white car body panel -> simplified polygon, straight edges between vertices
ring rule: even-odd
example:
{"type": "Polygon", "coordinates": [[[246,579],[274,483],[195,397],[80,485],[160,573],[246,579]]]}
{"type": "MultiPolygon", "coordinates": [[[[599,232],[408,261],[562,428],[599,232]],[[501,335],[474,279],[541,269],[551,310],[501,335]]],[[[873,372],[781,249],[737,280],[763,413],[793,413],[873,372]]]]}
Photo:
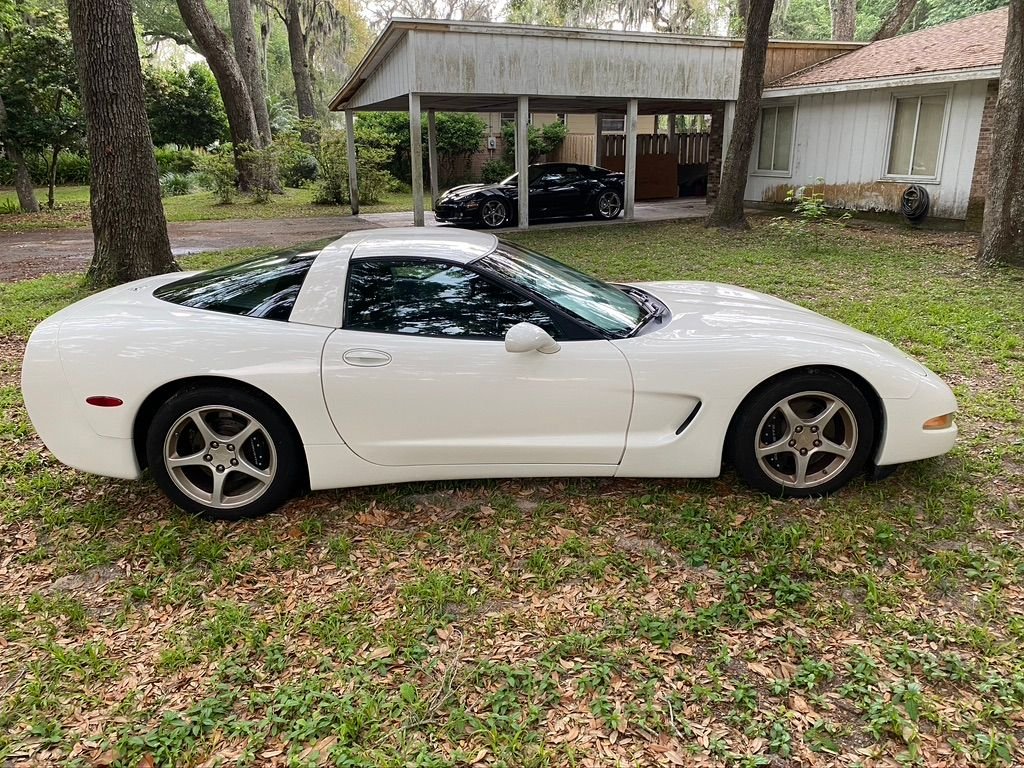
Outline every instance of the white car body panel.
{"type": "Polygon", "coordinates": [[[133,479],[141,474],[134,443],[135,421],[146,398],[175,382],[201,377],[240,382],[270,396],[293,421],[304,448],[310,484],[313,489],[406,481],[498,477],[582,476],[717,477],[728,427],[743,399],[768,378],[791,369],[830,366],[864,380],[877,396],[883,423],[874,461],[882,466],[939,455],[952,448],[957,428],[923,430],[924,420],[957,410],[952,392],[938,377],[887,343],[779,299],[732,286],[698,282],[637,284],[669,306],[670,315],[638,336],[616,340],[563,341],[558,353],[508,353],[500,341],[431,338],[351,331],[341,328],[348,261],[354,256],[437,257],[456,263],[471,263],[498,245],[493,235],[452,230],[394,229],[355,232],[324,248],[311,266],[286,323],[175,305],[152,296],[155,287],[181,279],[183,274],[164,275],[102,292],[55,314],[35,329],[26,352],[22,383],[29,415],[46,445],[65,464],[101,475],[133,479]],[[84,403],[92,395],[118,396],[124,405],[102,409],[84,403]]]}

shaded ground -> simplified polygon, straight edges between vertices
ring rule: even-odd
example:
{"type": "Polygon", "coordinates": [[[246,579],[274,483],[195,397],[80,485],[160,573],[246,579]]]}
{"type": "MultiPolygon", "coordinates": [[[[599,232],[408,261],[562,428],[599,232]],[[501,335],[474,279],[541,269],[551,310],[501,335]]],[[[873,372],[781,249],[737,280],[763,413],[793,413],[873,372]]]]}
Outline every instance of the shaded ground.
{"type": "MultiPolygon", "coordinates": [[[[360,218],[349,216],[300,218],[183,222],[167,224],[172,247],[176,256],[211,251],[252,247],[283,247],[345,234],[350,231],[379,226],[360,218]]],[[[87,266],[93,254],[92,232],[88,229],[40,230],[18,233],[0,231],[0,283],[31,278],[51,273],[82,272],[87,266]]]]}

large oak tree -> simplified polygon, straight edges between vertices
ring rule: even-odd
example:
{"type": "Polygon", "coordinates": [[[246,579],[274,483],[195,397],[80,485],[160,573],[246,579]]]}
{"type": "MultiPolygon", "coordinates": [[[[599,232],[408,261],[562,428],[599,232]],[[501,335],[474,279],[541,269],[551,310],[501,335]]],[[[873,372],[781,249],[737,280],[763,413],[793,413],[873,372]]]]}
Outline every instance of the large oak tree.
{"type": "Polygon", "coordinates": [[[770,23],[775,0],[750,0],[741,65],[739,90],[731,137],[723,168],[718,199],[714,208],[706,221],[706,226],[719,228],[744,229],[749,227],[744,214],[743,202],[749,164],[757,128],[767,55],[770,23]]]}
{"type": "Polygon", "coordinates": [[[993,124],[989,185],[986,196],[979,260],[985,265],[1008,264],[1024,267],[1024,0],[1011,0],[1005,48],[993,124]]]}
{"type": "Polygon", "coordinates": [[[90,162],[90,201],[95,250],[87,279],[99,288],[177,269],[170,248],[160,193],[159,178],[144,101],[143,80],[130,0],[68,0],[69,21],[87,127],[90,162]]]}

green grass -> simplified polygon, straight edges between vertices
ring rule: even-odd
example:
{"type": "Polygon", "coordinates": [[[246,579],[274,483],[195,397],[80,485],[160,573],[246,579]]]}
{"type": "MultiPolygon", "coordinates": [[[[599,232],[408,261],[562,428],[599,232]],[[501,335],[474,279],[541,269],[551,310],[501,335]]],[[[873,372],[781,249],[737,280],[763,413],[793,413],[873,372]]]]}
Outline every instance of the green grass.
{"type": "MultiPolygon", "coordinates": [[[[0,288],[0,569],[0,763],[28,759],[82,767],[110,748],[121,765],[236,764],[383,766],[579,766],[594,758],[607,765],[1018,765],[1024,761],[1024,611],[1024,306],[1021,274],[976,269],[968,236],[848,230],[796,241],[758,225],[752,233],[724,236],[687,223],[533,232],[512,237],[608,279],[713,279],[766,290],[891,340],[943,373],[959,393],[962,440],[949,456],[908,466],[884,482],[859,481],[826,500],[778,501],[745,490],[731,474],[707,481],[571,480],[436,483],[314,493],[263,519],[230,525],[203,523],[176,512],[151,484],[89,478],[57,465],[33,436],[16,387],[22,343],[35,321],[85,293],[76,277],[45,278],[0,288]]],[[[189,266],[213,266],[251,251],[193,256],[189,266]]]]}
{"type": "MultiPolygon", "coordinates": [[[[211,192],[198,192],[187,195],[163,198],[165,213],[168,222],[183,222],[240,219],[303,218],[317,216],[341,216],[351,214],[347,206],[318,205],[313,203],[313,191],[307,188],[295,189],[287,188],[282,195],[275,195],[265,204],[256,203],[244,196],[238,196],[232,204],[220,204],[211,192]]],[[[45,208],[46,188],[36,190],[43,210],[39,214],[0,213],[0,231],[26,231],[89,226],[89,187],[68,185],[56,188],[55,208],[52,212],[45,208]]],[[[412,210],[412,193],[392,193],[379,203],[372,205],[363,205],[360,211],[368,213],[412,210]]],[[[13,189],[0,189],[0,210],[17,205],[17,198],[13,189]]]]}

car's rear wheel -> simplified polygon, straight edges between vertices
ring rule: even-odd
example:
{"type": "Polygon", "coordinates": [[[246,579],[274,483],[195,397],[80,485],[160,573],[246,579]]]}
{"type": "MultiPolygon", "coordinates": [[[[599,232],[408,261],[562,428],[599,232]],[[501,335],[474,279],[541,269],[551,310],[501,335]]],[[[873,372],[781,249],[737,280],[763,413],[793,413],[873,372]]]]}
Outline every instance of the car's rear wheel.
{"type": "Polygon", "coordinates": [[[608,220],[616,218],[622,210],[622,199],[618,192],[614,190],[605,190],[598,194],[594,204],[594,217],[601,219],[608,220]]]}
{"type": "Polygon", "coordinates": [[[871,409],[863,393],[849,380],[837,374],[823,372],[794,375],[776,382],[759,391],[744,404],[734,426],[731,448],[733,463],[737,471],[751,486],[777,496],[814,496],[830,494],[847,483],[864,469],[874,440],[874,421],[871,409]]]}
{"type": "Polygon", "coordinates": [[[480,221],[483,226],[492,229],[499,228],[505,225],[510,219],[507,205],[502,200],[492,199],[488,199],[483,202],[480,207],[479,216],[480,221]]]}
{"type": "Polygon", "coordinates": [[[213,519],[234,520],[261,515],[274,510],[286,501],[296,488],[300,473],[300,446],[285,418],[264,400],[247,392],[223,387],[188,389],[169,399],[156,413],[148,431],[146,449],[150,470],[157,483],[173,502],[186,511],[213,519]]]}

